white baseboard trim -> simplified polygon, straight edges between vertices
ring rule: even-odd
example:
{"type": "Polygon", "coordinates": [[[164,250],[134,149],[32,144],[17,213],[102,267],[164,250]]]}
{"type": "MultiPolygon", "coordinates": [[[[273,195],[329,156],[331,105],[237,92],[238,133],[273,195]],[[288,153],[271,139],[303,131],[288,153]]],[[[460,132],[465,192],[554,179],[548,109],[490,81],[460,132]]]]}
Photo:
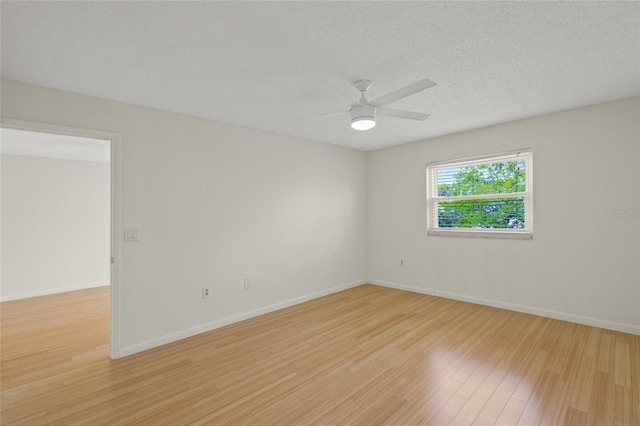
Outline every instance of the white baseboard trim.
{"type": "Polygon", "coordinates": [[[258,316],[305,302],[324,296],[355,287],[368,283],[367,279],[353,282],[337,286],[317,292],[295,298],[239,314],[231,316],[190,328],[141,342],[137,344],[126,346],[116,351],[113,358],[117,359],[180,340],[186,338],[258,316]]]}
{"type": "Polygon", "coordinates": [[[369,280],[368,283],[412,292],[434,296],[493,307],[555,319],[586,325],[633,334],[640,335],[640,325],[622,323],[578,315],[544,309],[531,306],[499,301],[454,293],[444,292],[434,289],[417,287],[391,282],[379,280],[369,280]]]}
{"type": "Polygon", "coordinates": [[[92,288],[106,286],[111,285],[108,281],[106,282],[101,282],[89,283],[66,287],[29,292],[5,296],[3,295],[0,296],[0,301],[3,302],[35,297],[67,292],[92,288]]]}

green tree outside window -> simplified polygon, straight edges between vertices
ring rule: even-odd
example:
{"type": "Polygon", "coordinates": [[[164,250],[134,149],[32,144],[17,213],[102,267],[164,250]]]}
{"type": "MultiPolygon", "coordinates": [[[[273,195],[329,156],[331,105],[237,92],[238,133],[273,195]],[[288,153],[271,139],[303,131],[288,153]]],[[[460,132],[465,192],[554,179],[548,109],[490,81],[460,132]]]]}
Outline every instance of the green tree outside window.
{"type": "Polygon", "coordinates": [[[526,192],[525,161],[507,161],[438,171],[438,196],[469,196],[495,194],[497,198],[490,198],[463,200],[443,200],[438,202],[438,227],[443,228],[486,229],[525,229],[525,202],[524,197],[508,197],[500,198],[498,194],[526,192]]]}

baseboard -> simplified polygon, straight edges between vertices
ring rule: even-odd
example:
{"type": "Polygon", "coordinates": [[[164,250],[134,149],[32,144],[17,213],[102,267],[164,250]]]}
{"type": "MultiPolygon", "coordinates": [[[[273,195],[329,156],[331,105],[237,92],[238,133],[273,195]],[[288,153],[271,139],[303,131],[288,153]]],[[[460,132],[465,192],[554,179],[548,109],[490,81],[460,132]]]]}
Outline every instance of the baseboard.
{"type": "Polygon", "coordinates": [[[2,302],[23,299],[54,294],[80,290],[105,286],[107,286],[111,283],[107,282],[101,282],[89,283],[66,287],[29,292],[6,296],[0,295],[0,301],[2,302]]]}
{"type": "Polygon", "coordinates": [[[295,298],[221,319],[177,332],[172,333],[136,344],[123,347],[116,351],[113,358],[120,358],[190,337],[238,322],[305,302],[334,293],[365,284],[367,280],[361,280],[337,286],[317,292],[295,298]]]}
{"type": "Polygon", "coordinates": [[[434,289],[411,286],[392,282],[377,280],[368,280],[369,283],[386,287],[419,293],[493,307],[555,319],[586,325],[633,334],[640,335],[640,326],[636,325],[616,322],[584,316],[549,310],[536,307],[505,302],[454,293],[444,292],[434,289]]]}

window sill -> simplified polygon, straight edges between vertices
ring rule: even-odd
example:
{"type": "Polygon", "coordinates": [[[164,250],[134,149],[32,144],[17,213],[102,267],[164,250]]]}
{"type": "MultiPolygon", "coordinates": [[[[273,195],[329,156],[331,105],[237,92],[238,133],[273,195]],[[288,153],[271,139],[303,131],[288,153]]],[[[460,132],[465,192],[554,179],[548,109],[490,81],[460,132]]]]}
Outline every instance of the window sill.
{"type": "Polygon", "coordinates": [[[533,239],[532,231],[515,231],[483,230],[470,230],[438,229],[429,229],[426,235],[433,236],[460,237],[505,239],[533,239]]]}

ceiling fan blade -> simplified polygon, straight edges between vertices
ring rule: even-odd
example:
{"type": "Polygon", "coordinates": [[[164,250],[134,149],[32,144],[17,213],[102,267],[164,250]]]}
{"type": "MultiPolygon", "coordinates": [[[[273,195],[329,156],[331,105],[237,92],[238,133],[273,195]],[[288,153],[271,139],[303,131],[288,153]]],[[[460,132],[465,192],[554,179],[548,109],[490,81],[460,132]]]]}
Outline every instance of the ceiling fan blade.
{"type": "Polygon", "coordinates": [[[427,114],[409,111],[400,110],[388,108],[377,108],[376,111],[378,115],[390,116],[393,117],[409,119],[413,120],[422,121],[426,120],[431,115],[427,114]]]}
{"type": "Polygon", "coordinates": [[[300,120],[305,120],[323,117],[337,116],[342,114],[349,113],[348,109],[343,111],[333,112],[308,116],[295,118],[293,120],[297,121],[300,120]]]}
{"type": "Polygon", "coordinates": [[[425,79],[419,81],[385,95],[374,100],[369,103],[379,107],[396,101],[403,98],[411,95],[420,91],[427,89],[436,85],[436,83],[426,77],[425,79]]]}

